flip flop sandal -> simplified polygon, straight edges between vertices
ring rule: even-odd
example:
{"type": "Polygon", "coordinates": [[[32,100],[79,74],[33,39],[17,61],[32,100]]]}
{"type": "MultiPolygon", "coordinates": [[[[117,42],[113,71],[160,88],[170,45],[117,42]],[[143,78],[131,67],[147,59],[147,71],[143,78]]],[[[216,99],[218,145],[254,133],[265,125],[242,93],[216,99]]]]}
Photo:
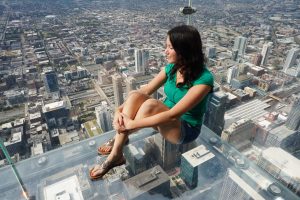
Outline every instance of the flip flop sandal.
{"type": "MultiPolygon", "coordinates": [[[[109,140],[98,148],[97,150],[98,154],[103,155],[108,155],[110,154],[114,144],[115,139],[113,138],[109,140]]],[[[129,138],[125,143],[126,146],[129,142],[129,138]]]]}
{"type": "Polygon", "coordinates": [[[102,170],[102,173],[98,174],[94,176],[93,177],[92,172],[95,167],[91,168],[89,172],[90,179],[93,181],[100,179],[108,172],[113,168],[117,166],[122,166],[120,165],[126,164],[126,160],[124,156],[123,155],[120,159],[113,162],[112,162],[105,160],[100,166],[102,170]]]}

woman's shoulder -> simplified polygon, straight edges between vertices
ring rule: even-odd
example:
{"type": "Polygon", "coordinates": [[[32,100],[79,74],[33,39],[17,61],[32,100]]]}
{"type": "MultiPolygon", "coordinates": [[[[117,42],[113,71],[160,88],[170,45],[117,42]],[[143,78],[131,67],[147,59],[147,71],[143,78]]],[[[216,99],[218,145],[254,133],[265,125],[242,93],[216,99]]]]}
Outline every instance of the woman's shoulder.
{"type": "Polygon", "coordinates": [[[165,66],[165,71],[168,76],[169,74],[174,66],[175,65],[170,63],[165,66]]]}
{"type": "Polygon", "coordinates": [[[210,70],[206,68],[208,67],[204,67],[199,77],[195,80],[193,85],[204,84],[208,85],[213,86],[214,79],[213,74],[209,71],[210,70]]]}

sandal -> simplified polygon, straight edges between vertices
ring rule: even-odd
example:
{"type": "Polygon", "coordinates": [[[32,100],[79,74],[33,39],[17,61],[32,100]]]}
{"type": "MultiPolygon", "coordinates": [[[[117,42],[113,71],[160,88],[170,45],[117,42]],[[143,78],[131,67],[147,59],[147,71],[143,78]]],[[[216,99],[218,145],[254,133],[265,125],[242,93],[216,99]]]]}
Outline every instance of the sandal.
{"type": "MultiPolygon", "coordinates": [[[[98,154],[103,155],[109,155],[111,152],[112,148],[114,144],[115,138],[113,138],[109,140],[98,148],[97,150],[98,154]]],[[[127,139],[125,143],[126,146],[129,142],[129,139],[127,139]]]]}
{"type": "Polygon", "coordinates": [[[126,160],[124,156],[122,155],[123,156],[119,159],[112,162],[113,161],[109,161],[105,160],[100,166],[101,170],[102,168],[102,173],[98,174],[93,176],[92,173],[92,172],[95,167],[91,168],[89,172],[90,179],[93,181],[97,180],[101,178],[109,171],[113,168],[117,166],[122,166],[120,165],[126,164],[126,160]]]}

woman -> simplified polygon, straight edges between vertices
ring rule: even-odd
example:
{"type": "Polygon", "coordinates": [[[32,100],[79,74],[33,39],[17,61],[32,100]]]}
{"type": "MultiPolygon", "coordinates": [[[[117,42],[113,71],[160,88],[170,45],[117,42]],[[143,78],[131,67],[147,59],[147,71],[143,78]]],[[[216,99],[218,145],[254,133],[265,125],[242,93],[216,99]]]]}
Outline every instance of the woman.
{"type": "Polygon", "coordinates": [[[197,138],[200,132],[203,116],[206,110],[207,94],[213,89],[213,76],[205,67],[202,49],[202,44],[199,32],[193,26],[182,25],[174,28],[169,31],[167,35],[165,52],[168,63],[155,78],[144,87],[136,91],[131,92],[124,104],[117,109],[115,115],[113,124],[117,132],[114,138],[98,149],[98,153],[109,155],[103,164],[97,165],[90,170],[90,178],[93,180],[100,178],[108,172],[112,168],[126,163],[122,151],[124,146],[128,141],[128,135],[138,129],[146,127],[152,127],[157,130],[166,139],[170,142],[176,144],[181,144],[190,142],[197,138]],[[163,84],[166,96],[165,102],[161,102],[150,97],[152,93],[162,86],[163,84]]]}

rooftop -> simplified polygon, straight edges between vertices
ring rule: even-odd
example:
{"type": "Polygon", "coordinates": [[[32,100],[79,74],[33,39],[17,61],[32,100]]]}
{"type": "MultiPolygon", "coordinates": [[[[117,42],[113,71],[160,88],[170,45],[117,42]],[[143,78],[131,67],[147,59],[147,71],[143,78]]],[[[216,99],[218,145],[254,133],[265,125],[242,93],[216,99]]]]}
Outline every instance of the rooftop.
{"type": "Polygon", "coordinates": [[[270,147],[265,150],[262,151],[262,157],[267,160],[278,168],[281,169],[281,173],[286,176],[287,175],[296,179],[300,180],[300,172],[298,169],[300,165],[300,160],[296,158],[289,153],[280,148],[276,147],[270,147]]]}
{"type": "Polygon", "coordinates": [[[203,145],[201,145],[181,155],[193,166],[191,167],[195,167],[201,164],[214,157],[214,154],[210,153],[208,149],[203,145]]]}
{"type": "Polygon", "coordinates": [[[22,132],[16,132],[18,133],[13,133],[12,136],[9,141],[4,143],[5,147],[6,146],[17,143],[22,141],[22,132]]]}
{"type": "Polygon", "coordinates": [[[43,107],[43,111],[44,113],[47,112],[63,108],[64,106],[65,108],[65,104],[64,101],[57,101],[59,102],[55,102],[47,104],[43,107]]]}
{"type": "Polygon", "coordinates": [[[270,107],[270,105],[263,101],[256,99],[237,107],[230,110],[226,111],[225,117],[225,121],[227,119],[235,119],[237,120],[243,118],[256,119],[268,113],[266,110],[266,109],[270,107]]]}
{"type": "Polygon", "coordinates": [[[137,175],[124,181],[126,191],[129,195],[129,199],[133,199],[138,196],[142,194],[150,191],[156,187],[160,186],[160,185],[170,181],[169,177],[163,169],[158,165],[137,175]]]}

